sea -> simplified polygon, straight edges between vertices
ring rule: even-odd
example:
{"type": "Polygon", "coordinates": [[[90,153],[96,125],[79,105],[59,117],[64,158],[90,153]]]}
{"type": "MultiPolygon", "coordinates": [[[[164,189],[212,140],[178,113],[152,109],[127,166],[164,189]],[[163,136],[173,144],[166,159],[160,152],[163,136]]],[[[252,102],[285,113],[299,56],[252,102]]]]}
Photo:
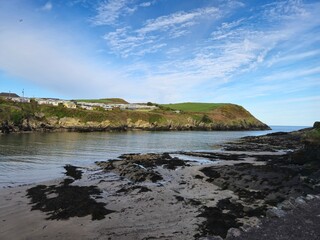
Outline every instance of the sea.
{"type": "Polygon", "coordinates": [[[301,126],[271,126],[272,130],[262,131],[155,131],[101,132],[80,133],[75,132],[39,133],[28,133],[0,135],[0,188],[9,187],[45,181],[62,177],[64,171],[63,166],[70,164],[77,166],[86,167],[94,166],[96,161],[104,161],[112,159],[117,159],[121,154],[130,153],[154,153],[184,151],[207,151],[214,150],[217,145],[236,140],[242,137],[249,136],[256,136],[276,132],[288,132],[302,129],[307,127],[301,126]]]}

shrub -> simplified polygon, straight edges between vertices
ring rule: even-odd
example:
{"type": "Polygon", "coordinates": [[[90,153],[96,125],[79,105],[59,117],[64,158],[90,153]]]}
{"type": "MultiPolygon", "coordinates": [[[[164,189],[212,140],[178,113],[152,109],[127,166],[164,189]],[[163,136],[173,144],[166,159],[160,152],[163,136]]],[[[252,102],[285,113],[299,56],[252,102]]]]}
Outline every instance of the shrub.
{"type": "Polygon", "coordinates": [[[212,120],[208,115],[204,114],[201,119],[200,121],[204,123],[212,123],[212,120]]]}

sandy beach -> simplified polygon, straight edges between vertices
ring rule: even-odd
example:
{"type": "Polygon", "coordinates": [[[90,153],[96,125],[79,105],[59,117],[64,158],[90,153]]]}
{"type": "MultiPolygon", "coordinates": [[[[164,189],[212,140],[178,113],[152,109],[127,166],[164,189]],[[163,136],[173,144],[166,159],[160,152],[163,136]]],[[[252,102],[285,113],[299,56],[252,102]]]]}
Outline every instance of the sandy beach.
{"type": "Polygon", "coordinates": [[[317,157],[308,159],[312,151],[303,147],[298,134],[274,134],[270,136],[244,138],[239,142],[223,145],[220,150],[209,152],[185,152],[154,154],[124,154],[117,159],[104,162],[98,162],[96,167],[88,169],[72,166],[65,166],[66,174],[65,178],[43,183],[0,189],[0,239],[138,239],[269,239],[272,235],[272,239],[319,239],[319,233],[314,226],[320,225],[319,201],[319,169],[317,157]],[[293,235],[290,229],[299,227],[312,230],[293,235]],[[307,211],[312,220],[306,218],[307,211]],[[282,226],[285,230],[277,232],[282,226]]]}

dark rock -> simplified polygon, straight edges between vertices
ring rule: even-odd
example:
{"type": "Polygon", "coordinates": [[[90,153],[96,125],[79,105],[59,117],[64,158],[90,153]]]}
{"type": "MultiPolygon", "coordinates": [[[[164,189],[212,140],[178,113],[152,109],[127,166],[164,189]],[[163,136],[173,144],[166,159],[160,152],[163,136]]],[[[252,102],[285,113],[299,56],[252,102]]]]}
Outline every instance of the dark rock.
{"type": "Polygon", "coordinates": [[[2,121],[1,128],[1,132],[7,134],[8,134],[13,131],[13,127],[10,125],[9,125],[8,121],[4,121],[3,123],[2,121]]]}
{"type": "Polygon", "coordinates": [[[225,238],[229,229],[232,228],[237,228],[241,226],[242,224],[236,221],[237,218],[238,217],[231,213],[224,213],[223,210],[222,210],[217,207],[203,207],[201,211],[201,214],[198,215],[198,217],[202,217],[206,219],[203,223],[203,224],[199,226],[199,231],[200,233],[195,236],[197,238],[207,236],[212,236],[216,235],[225,238]]]}
{"type": "Polygon", "coordinates": [[[195,178],[198,179],[203,179],[204,177],[200,175],[195,175],[195,178]]]}
{"type": "Polygon", "coordinates": [[[76,180],[77,180],[81,179],[82,175],[82,171],[77,169],[80,167],[73,166],[68,164],[69,165],[65,165],[64,167],[66,171],[66,175],[71,177],[75,179],[76,180]]]}
{"type": "Polygon", "coordinates": [[[162,154],[124,154],[120,156],[121,160],[112,160],[105,162],[98,162],[96,163],[106,171],[113,171],[118,172],[120,176],[126,177],[135,182],[140,182],[147,181],[156,182],[163,179],[161,175],[153,169],[160,166],[167,169],[173,170],[180,166],[186,166],[185,161],[177,158],[172,158],[167,152],[162,154]]]}
{"type": "Polygon", "coordinates": [[[136,185],[134,186],[126,186],[117,191],[117,193],[123,193],[127,194],[137,189],[139,189],[137,193],[151,192],[153,191],[145,186],[140,186],[136,185]]]}

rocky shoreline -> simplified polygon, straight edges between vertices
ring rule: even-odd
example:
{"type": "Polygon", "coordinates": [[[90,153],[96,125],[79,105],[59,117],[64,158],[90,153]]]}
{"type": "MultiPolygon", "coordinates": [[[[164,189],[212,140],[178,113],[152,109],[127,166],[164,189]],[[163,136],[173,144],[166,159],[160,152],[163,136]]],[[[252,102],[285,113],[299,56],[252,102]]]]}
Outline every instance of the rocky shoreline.
{"type": "Polygon", "coordinates": [[[139,130],[148,131],[244,131],[251,130],[249,131],[262,130],[270,130],[271,128],[265,124],[257,125],[250,125],[242,124],[234,125],[212,124],[199,123],[195,124],[176,124],[172,123],[164,124],[153,124],[145,122],[141,122],[127,124],[113,125],[109,123],[83,123],[75,122],[67,123],[63,122],[55,124],[51,124],[42,122],[28,122],[26,121],[19,125],[10,124],[7,122],[3,122],[0,127],[0,134],[18,133],[29,132],[118,132],[139,130]]]}
{"type": "MultiPolygon", "coordinates": [[[[66,178],[54,184],[45,184],[27,188],[20,196],[26,201],[25,206],[33,216],[40,213],[39,222],[54,226],[58,224],[57,220],[65,220],[70,228],[58,229],[63,239],[75,239],[74,231],[79,231],[80,239],[199,239],[204,240],[239,239],[290,239],[295,240],[302,239],[317,240],[320,232],[317,227],[320,223],[320,146],[318,141],[310,141],[305,137],[315,128],[288,133],[276,133],[263,136],[243,138],[236,142],[224,144],[221,149],[209,152],[182,152],[139,154],[124,154],[115,159],[97,162],[98,169],[87,170],[72,166],[66,166],[66,178]],[[311,229],[307,232],[297,229],[311,229]]],[[[34,234],[27,228],[24,233],[31,238],[47,236],[53,238],[59,235],[47,226],[34,234]]],[[[0,230],[0,235],[5,239],[16,235],[3,235],[0,230]]]]}

